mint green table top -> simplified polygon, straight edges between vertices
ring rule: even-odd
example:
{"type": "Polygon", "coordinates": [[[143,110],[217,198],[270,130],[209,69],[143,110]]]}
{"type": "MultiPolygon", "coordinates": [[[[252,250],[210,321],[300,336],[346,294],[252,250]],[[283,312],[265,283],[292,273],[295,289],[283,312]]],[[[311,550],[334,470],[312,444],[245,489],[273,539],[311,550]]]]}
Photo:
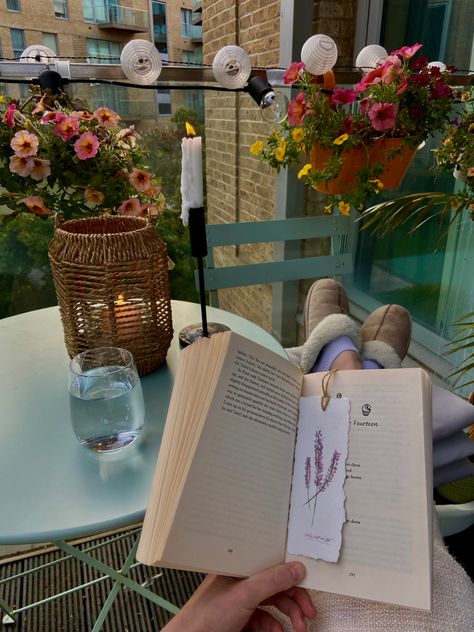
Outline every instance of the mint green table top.
{"type": "MultiPolygon", "coordinates": [[[[165,364],[153,373],[141,379],[147,409],[143,435],[137,443],[117,454],[99,455],[90,453],[77,442],[70,423],[67,383],[69,359],[66,352],[58,308],[43,309],[0,320],[0,544],[37,543],[81,537],[134,523],[143,517],[163,430],[171,390],[179,359],[178,332],[186,325],[200,322],[200,307],[196,304],[179,301],[172,301],[174,336],[165,364]]],[[[284,349],[269,333],[245,319],[215,308],[208,308],[208,322],[223,322],[233,330],[283,355],[284,349]]]]}

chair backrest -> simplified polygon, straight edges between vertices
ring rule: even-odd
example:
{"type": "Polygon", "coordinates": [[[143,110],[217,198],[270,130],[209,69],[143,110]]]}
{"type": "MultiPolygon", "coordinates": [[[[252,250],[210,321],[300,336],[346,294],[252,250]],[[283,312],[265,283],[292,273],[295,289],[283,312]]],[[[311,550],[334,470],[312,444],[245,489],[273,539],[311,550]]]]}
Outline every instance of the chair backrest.
{"type": "MultiPolygon", "coordinates": [[[[351,223],[350,219],[342,216],[313,216],[307,217],[228,224],[206,224],[208,252],[204,274],[206,290],[210,292],[210,305],[218,306],[217,290],[250,285],[292,281],[309,278],[332,276],[352,273],[352,255],[347,251],[351,223]],[[315,256],[292,259],[286,259],[224,267],[215,267],[213,249],[219,246],[269,242],[284,242],[323,237],[331,237],[331,254],[324,256],[315,256]]],[[[196,285],[198,288],[198,276],[196,272],[196,285]]]]}

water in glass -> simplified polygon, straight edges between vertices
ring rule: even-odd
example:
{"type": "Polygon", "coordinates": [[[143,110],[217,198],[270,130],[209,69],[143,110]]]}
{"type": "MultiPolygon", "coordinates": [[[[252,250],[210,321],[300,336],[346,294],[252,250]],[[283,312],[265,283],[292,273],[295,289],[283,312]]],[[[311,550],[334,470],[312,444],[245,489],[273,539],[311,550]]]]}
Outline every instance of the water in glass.
{"type": "Polygon", "coordinates": [[[69,390],[71,419],[74,432],[82,445],[96,452],[107,452],[120,450],[134,442],[140,434],[144,421],[144,402],[139,378],[131,355],[122,349],[103,348],[84,352],[71,361],[69,390]],[[118,358],[122,364],[116,363],[118,358]],[[80,357],[86,355],[85,359],[80,357]]]}

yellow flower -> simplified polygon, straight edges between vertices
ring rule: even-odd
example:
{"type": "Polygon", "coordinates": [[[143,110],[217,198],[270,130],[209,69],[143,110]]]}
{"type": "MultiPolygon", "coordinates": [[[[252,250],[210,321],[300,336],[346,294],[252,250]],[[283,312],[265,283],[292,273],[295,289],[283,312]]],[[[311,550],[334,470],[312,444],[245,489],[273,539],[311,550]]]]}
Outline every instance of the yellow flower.
{"type": "Polygon", "coordinates": [[[467,176],[469,177],[473,177],[474,175],[474,167],[469,167],[467,171],[467,176]]]}
{"type": "Polygon", "coordinates": [[[347,133],[344,133],[336,138],[333,142],[333,144],[340,145],[347,141],[349,137],[347,133]]]}
{"type": "Polygon", "coordinates": [[[257,155],[262,152],[264,147],[264,143],[260,140],[258,140],[250,147],[250,151],[253,155],[257,155]]]}
{"type": "Polygon", "coordinates": [[[281,138],[279,142],[279,147],[286,151],[286,140],[283,138],[281,138]]]}
{"type": "Polygon", "coordinates": [[[456,209],[459,205],[459,201],[454,197],[450,199],[450,204],[453,209],[456,209]]]}
{"type": "Polygon", "coordinates": [[[370,183],[374,183],[378,190],[379,190],[383,189],[384,185],[382,181],[377,178],[372,178],[368,180],[370,183]]]}
{"type": "Polygon", "coordinates": [[[461,101],[464,102],[468,102],[470,97],[470,93],[467,91],[463,93],[462,93],[461,97],[461,101]]]}
{"type": "Polygon", "coordinates": [[[474,123],[471,123],[468,128],[468,132],[470,133],[474,132],[474,123]]]}
{"type": "Polygon", "coordinates": [[[298,179],[300,179],[309,174],[312,166],[311,163],[306,163],[300,170],[297,175],[298,179]]]}
{"type": "Polygon", "coordinates": [[[2,104],[6,102],[6,99],[4,95],[0,95],[0,104],[2,104]]]}
{"type": "Polygon", "coordinates": [[[280,162],[282,162],[284,158],[285,154],[285,147],[284,147],[281,146],[277,148],[275,152],[275,159],[280,162]]]}
{"type": "Polygon", "coordinates": [[[345,216],[349,216],[350,214],[350,205],[347,203],[343,201],[340,201],[338,204],[338,208],[340,213],[345,216]]]}
{"type": "Polygon", "coordinates": [[[449,138],[444,139],[443,143],[446,147],[447,146],[452,144],[452,139],[448,137],[449,138]]]}
{"type": "Polygon", "coordinates": [[[299,127],[295,128],[292,132],[292,137],[295,142],[299,143],[303,141],[304,137],[304,133],[303,128],[299,127]]]}
{"type": "Polygon", "coordinates": [[[332,214],[333,205],[332,204],[328,204],[323,207],[323,210],[325,214],[332,214]]]}

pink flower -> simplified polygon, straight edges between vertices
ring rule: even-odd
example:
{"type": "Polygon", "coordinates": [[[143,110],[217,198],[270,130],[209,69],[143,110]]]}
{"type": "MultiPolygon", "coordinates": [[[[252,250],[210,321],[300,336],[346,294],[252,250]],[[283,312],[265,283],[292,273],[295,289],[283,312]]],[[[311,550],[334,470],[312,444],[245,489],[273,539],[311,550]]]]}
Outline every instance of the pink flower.
{"type": "Polygon", "coordinates": [[[74,149],[76,154],[80,160],[84,160],[92,158],[97,154],[100,144],[98,138],[91,132],[83,132],[79,137],[74,144],[74,149]]]}
{"type": "Polygon", "coordinates": [[[401,94],[407,90],[408,86],[408,81],[406,75],[402,74],[402,77],[400,82],[396,90],[396,94],[401,94]]]}
{"type": "Polygon", "coordinates": [[[30,173],[30,177],[37,181],[43,180],[51,174],[50,160],[34,157],[32,158],[33,166],[30,173]]]}
{"type": "Polygon", "coordinates": [[[368,110],[368,115],[371,120],[372,127],[378,131],[389,129],[395,124],[398,108],[396,104],[386,103],[376,103],[368,110]]]}
{"type": "Polygon", "coordinates": [[[365,97],[359,101],[359,110],[360,114],[365,115],[367,115],[368,112],[372,103],[371,99],[369,97],[365,97]]]}
{"type": "Polygon", "coordinates": [[[17,156],[22,157],[32,156],[37,154],[39,144],[39,140],[37,136],[25,130],[21,130],[16,132],[10,143],[11,146],[17,156]]]}
{"type": "Polygon", "coordinates": [[[67,141],[77,134],[79,130],[80,122],[76,116],[70,115],[69,116],[65,116],[55,123],[54,129],[54,133],[62,138],[63,141],[67,141]]]}
{"type": "Polygon", "coordinates": [[[150,175],[146,172],[138,168],[134,167],[128,177],[128,180],[135,189],[140,192],[147,192],[152,186],[152,179],[150,175]]]}
{"type": "Polygon", "coordinates": [[[15,154],[10,158],[9,167],[10,171],[24,177],[29,176],[33,168],[33,159],[31,156],[23,157],[18,156],[15,154]]]}
{"type": "Polygon", "coordinates": [[[88,188],[86,188],[84,192],[84,197],[86,201],[90,203],[95,205],[100,204],[103,202],[105,196],[102,192],[98,191],[88,188]]]}
{"type": "Polygon", "coordinates": [[[367,73],[359,83],[355,84],[354,89],[355,92],[358,93],[366,91],[369,86],[378,83],[380,83],[381,79],[382,71],[382,66],[379,66],[367,73]]]}
{"type": "Polygon", "coordinates": [[[45,111],[46,107],[44,104],[45,95],[43,95],[34,108],[31,113],[34,115],[38,114],[45,111]]]}
{"type": "Polygon", "coordinates": [[[394,82],[400,74],[402,74],[402,66],[400,58],[396,56],[389,56],[384,62],[381,67],[382,72],[381,77],[381,81],[386,84],[394,82]]]}
{"type": "Polygon", "coordinates": [[[391,56],[396,55],[400,55],[406,60],[410,59],[416,52],[422,48],[422,44],[417,43],[411,47],[407,46],[402,46],[402,48],[395,50],[390,53],[391,56]]]}
{"type": "Polygon", "coordinates": [[[431,87],[431,91],[430,98],[432,100],[444,97],[452,96],[452,89],[441,79],[435,82],[431,87]]]}
{"type": "Polygon", "coordinates": [[[52,212],[45,205],[41,197],[37,196],[31,196],[21,200],[29,209],[31,211],[36,214],[41,215],[52,215],[52,212]]]}
{"type": "Polygon", "coordinates": [[[133,216],[143,216],[143,208],[138,198],[136,197],[132,197],[128,199],[123,201],[118,208],[117,211],[120,215],[133,216]]]}
{"type": "Polygon", "coordinates": [[[14,117],[17,107],[15,103],[11,103],[5,112],[3,119],[7,126],[11,128],[13,128],[15,125],[14,117]]]}
{"type": "Polygon", "coordinates": [[[62,120],[66,116],[64,113],[57,111],[48,111],[43,115],[41,119],[41,123],[55,123],[55,124],[62,120]]]}
{"type": "Polygon", "coordinates": [[[305,94],[301,92],[296,97],[296,98],[290,101],[288,109],[288,120],[291,125],[300,125],[307,111],[307,105],[305,99],[305,94]]]}
{"type": "Polygon", "coordinates": [[[121,118],[117,113],[106,107],[101,107],[94,111],[94,116],[99,122],[99,123],[105,127],[116,125],[121,118]]]}
{"type": "Polygon", "coordinates": [[[345,89],[335,89],[330,99],[335,103],[340,104],[349,104],[354,102],[356,98],[356,94],[353,90],[345,89]]]}
{"type": "Polygon", "coordinates": [[[304,71],[305,64],[301,61],[299,62],[293,62],[288,68],[285,72],[283,76],[283,80],[285,84],[292,84],[300,78],[300,74],[303,69],[304,71]]]}

